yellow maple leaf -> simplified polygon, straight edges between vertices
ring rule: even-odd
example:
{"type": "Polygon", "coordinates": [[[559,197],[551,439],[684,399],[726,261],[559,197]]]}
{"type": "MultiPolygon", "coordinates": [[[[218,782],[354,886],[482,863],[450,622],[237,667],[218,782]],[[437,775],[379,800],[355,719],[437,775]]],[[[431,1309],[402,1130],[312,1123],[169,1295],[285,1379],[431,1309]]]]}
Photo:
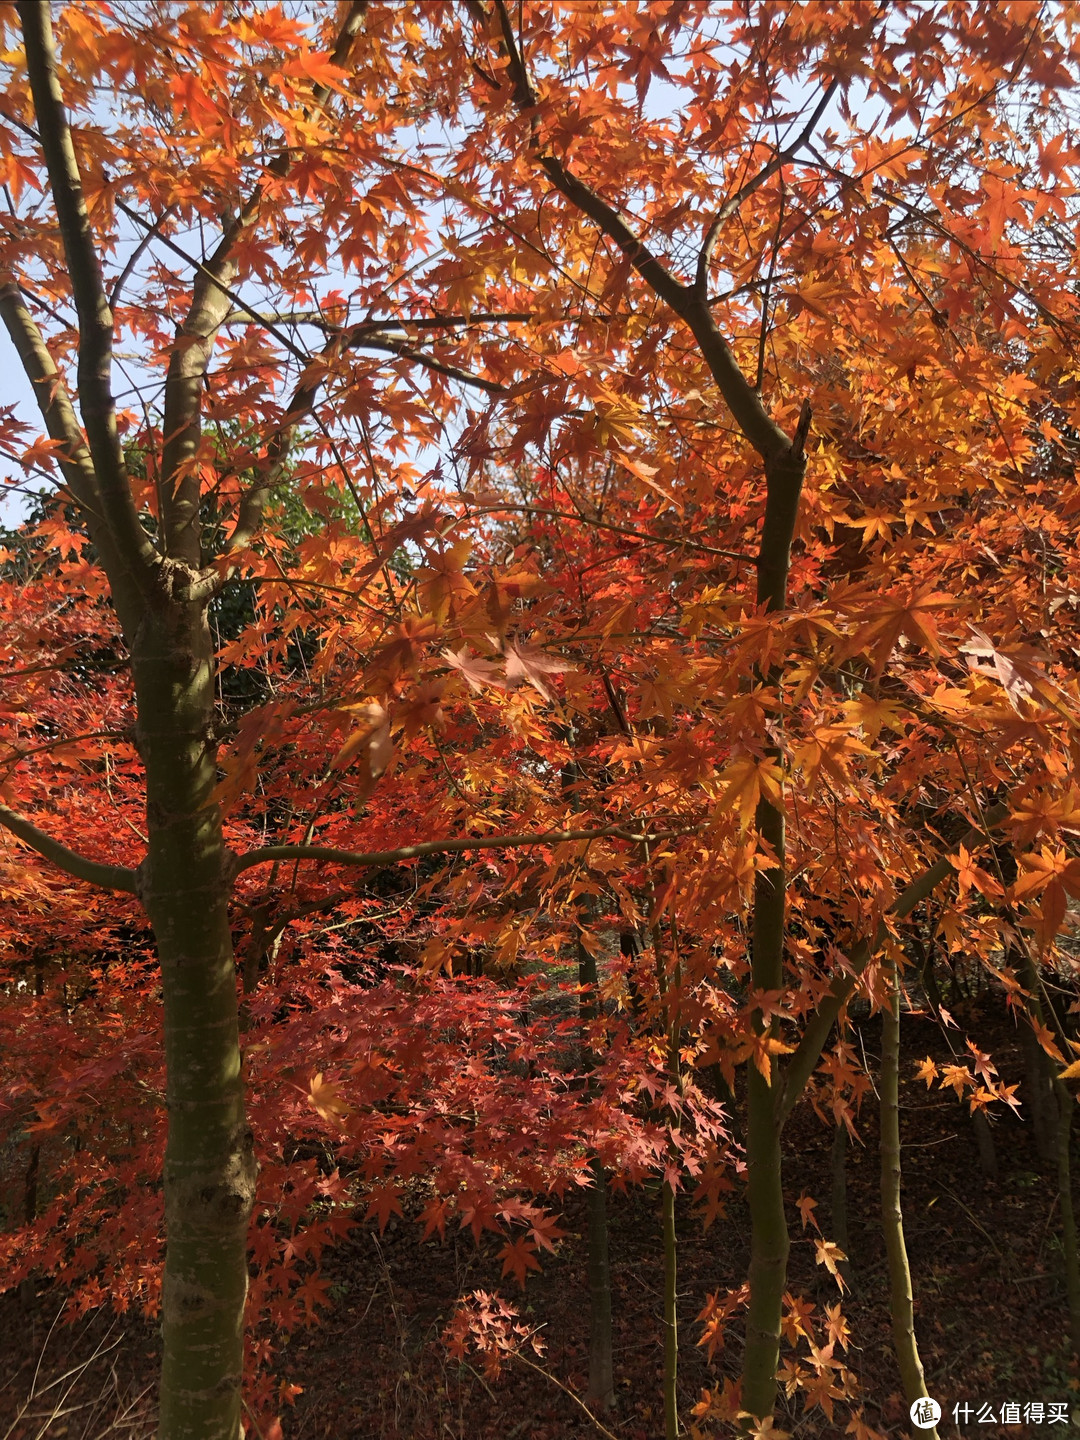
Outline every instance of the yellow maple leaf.
{"type": "Polygon", "coordinates": [[[323,1073],[319,1072],[313,1076],[309,1084],[307,1099],[309,1103],[323,1119],[332,1122],[339,1122],[349,1113],[350,1108],[336,1085],[325,1080],[323,1073]]]}
{"type": "Polygon", "coordinates": [[[829,1273],[835,1278],[841,1291],[847,1290],[846,1283],[839,1269],[840,1263],[847,1260],[847,1255],[834,1242],[820,1238],[815,1240],[816,1263],[824,1264],[829,1273]]]}
{"type": "Polygon", "coordinates": [[[726,767],[719,778],[726,786],[720,801],[721,807],[726,809],[738,806],[741,830],[749,829],[759,800],[763,796],[776,806],[782,808],[783,769],[774,762],[763,760],[751,755],[744,755],[726,767]]]}

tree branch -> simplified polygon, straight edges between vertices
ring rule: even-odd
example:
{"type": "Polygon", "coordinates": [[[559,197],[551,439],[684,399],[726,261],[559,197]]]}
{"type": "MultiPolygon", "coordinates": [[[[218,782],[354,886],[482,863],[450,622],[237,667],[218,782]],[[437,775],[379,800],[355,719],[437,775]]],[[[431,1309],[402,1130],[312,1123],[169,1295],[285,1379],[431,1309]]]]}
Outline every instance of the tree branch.
{"type": "MultiPolygon", "coordinates": [[[[345,329],[344,333],[357,337],[364,333],[379,334],[397,331],[470,328],[482,324],[505,323],[526,323],[536,318],[532,312],[488,312],[457,316],[392,316],[364,321],[345,329]]],[[[270,327],[274,325],[309,325],[327,332],[339,333],[343,331],[342,325],[330,320],[319,310],[287,312],[270,315],[250,310],[246,306],[227,316],[226,324],[255,323],[270,327]]]]}
{"type": "Polygon", "coordinates": [[[798,150],[809,141],[817,124],[836,91],[839,81],[835,78],[827,86],[807,123],[793,142],[775,155],[764,167],[723,204],[709,227],[698,256],[695,289],[699,297],[706,298],[708,275],[715,246],[723,225],[741,206],[743,202],[774,174],[793,159],[798,150]]]}
{"type": "MultiPolygon", "coordinates": [[[[828,993],[804,1029],[802,1039],[785,1067],[776,1098],[776,1117],[778,1126],[782,1127],[797,1102],[817,1065],[833,1025],[872,958],[890,933],[884,919],[878,926],[872,942],[864,939],[847,956],[850,970],[834,979],[828,993]]],[[[968,830],[951,851],[926,870],[906,888],[889,909],[888,915],[895,919],[905,919],[954,869],[950,860],[960,849],[987,838],[987,830],[999,825],[1009,814],[1009,806],[1003,803],[991,807],[985,814],[986,826],[975,826],[968,830]]]]}
{"type": "Polygon", "coordinates": [[[66,387],[34,319],[13,276],[0,271],[0,315],[30,383],[49,438],[59,442],[57,460],[66,485],[87,522],[90,535],[102,559],[126,636],[132,636],[140,608],[141,575],[132,573],[117,544],[108,520],[95,466],[66,387]]]}
{"type": "Polygon", "coordinates": [[[162,226],[171,216],[176,207],[171,206],[164,210],[157,220],[147,227],[111,288],[108,299],[110,310],[114,311],[127,281],[133,272],[139,260],[155,236],[159,233],[162,226]]]}
{"type": "MultiPolygon", "coordinates": [[[[224,547],[225,555],[237,554],[251,544],[260,526],[267,498],[282,475],[296,430],[303,416],[309,413],[317,397],[321,382],[321,376],[317,379],[301,377],[280,425],[270,440],[259,478],[242,496],[235,526],[224,547]]],[[[220,588],[233,572],[231,568],[214,578],[220,588]]]]}
{"type": "Polygon", "coordinates": [[[151,224],[120,199],[116,198],[114,204],[124,215],[191,268],[196,275],[203,277],[208,285],[214,286],[225,295],[236,309],[236,313],[229,311],[223,324],[235,319],[237,314],[244,315],[252,322],[263,326],[299,363],[306,364],[310,358],[309,354],[290,340],[288,336],[275,327],[278,322],[269,316],[261,314],[251,307],[204,263],[196,259],[168,236],[158,231],[154,234],[158,222],[151,224]]]}
{"type": "MultiPolygon", "coordinates": [[[[748,382],[713,317],[706,295],[676,279],[661,261],[640,240],[611,205],[570,171],[557,157],[541,152],[534,124],[531,143],[535,159],[563,195],[594,222],[618,246],[649,285],[691,329],[727,405],[741,431],[766,462],[767,477],[770,467],[781,465],[792,452],[792,441],[768,414],[755,390],[748,382]]],[[[537,98],[518,50],[504,0],[495,0],[501,31],[501,41],[514,87],[514,100],[520,110],[527,112],[536,106],[537,98]]],[[[803,465],[800,454],[797,465],[800,487],[803,465]]],[[[483,17],[482,8],[470,5],[471,12],[483,17]]],[[[786,477],[779,477],[779,483],[786,483],[786,477]]]]}
{"type": "Polygon", "coordinates": [[[32,389],[50,438],[61,443],[55,454],[65,481],[81,508],[101,518],[101,504],[93,462],[67,389],[13,275],[9,272],[0,272],[0,314],[32,389]]]}
{"type": "Polygon", "coordinates": [[[196,266],[191,304],[177,331],[170,357],[164,388],[163,440],[160,471],[161,529],[164,554],[181,560],[194,569],[201,564],[201,529],[199,518],[201,485],[196,463],[202,432],[201,405],[203,380],[208,370],[218,331],[230,312],[233,300],[230,287],[239,270],[232,254],[237,234],[250,221],[243,215],[229,227],[207,262],[196,266]]]}
{"type": "Polygon", "coordinates": [[[667,831],[644,836],[617,825],[593,830],[560,831],[479,838],[452,838],[423,842],[389,851],[364,853],[300,844],[286,844],[259,848],[237,858],[233,874],[273,861],[304,860],[371,868],[435,854],[491,849],[503,849],[546,844],[555,844],[604,838],[617,838],[636,843],[672,838],[679,832],[667,831]]]}
{"type": "Polygon", "coordinates": [[[52,838],[29,821],[0,804],[0,824],[36,852],[73,877],[105,889],[137,894],[136,871],[125,867],[99,863],[81,855],[52,838]]]}
{"type": "Polygon", "coordinates": [[[113,319],[105,292],[57,71],[50,6],[37,0],[19,0],[17,7],[22,26],[28,73],[41,144],[49,178],[79,321],[78,382],[79,402],[103,508],[102,520],[112,531],[121,560],[144,589],[157,560],[152,541],[140,523],[129,486],[111,386],[113,319]]]}
{"type": "Polygon", "coordinates": [[[393,354],[435,372],[457,380],[491,394],[507,394],[507,387],[501,383],[481,377],[415,349],[407,343],[397,341],[390,337],[366,333],[349,340],[352,345],[393,354]]]}
{"type": "Polygon", "coordinates": [[[588,515],[561,511],[550,508],[515,504],[498,504],[471,509],[441,533],[448,534],[455,524],[487,514],[520,513],[565,520],[624,536],[643,544],[655,544],[666,548],[678,550],[688,549],[701,553],[755,564],[755,557],[749,554],[704,544],[689,536],[665,537],[623,526],[588,515]]]}
{"type": "MultiPolygon", "coordinates": [[[[267,498],[282,474],[299,422],[314,407],[323,379],[321,369],[312,375],[302,376],[279,426],[271,439],[259,479],[242,496],[235,526],[224,547],[224,555],[236,554],[249,546],[258,532],[267,498]]],[[[505,393],[505,387],[493,381],[488,381],[413,350],[407,345],[372,337],[363,326],[331,337],[323,352],[323,359],[329,359],[351,344],[383,350],[493,393],[505,393]]],[[[191,587],[186,593],[189,599],[217,592],[233,572],[229,569],[191,587]]]]}
{"type": "MultiPolygon", "coordinates": [[[[161,465],[162,529],[164,552],[197,569],[202,564],[199,508],[201,488],[196,463],[201,436],[202,383],[209,367],[217,335],[233,304],[248,309],[230,290],[240,270],[235,255],[238,240],[255,222],[262,203],[264,184],[260,180],[235,219],[226,228],[211,257],[196,267],[190,309],[178,329],[165,380],[163,438],[161,465]]],[[[339,65],[347,58],[366,9],[366,0],[354,0],[347,11],[331,55],[332,62],[339,65]]],[[[268,176],[278,178],[287,175],[291,164],[289,150],[282,149],[268,167],[268,176]]],[[[312,92],[315,104],[323,105],[332,92],[326,85],[315,85],[312,92]]],[[[296,350],[287,339],[277,335],[289,349],[296,350]]]]}
{"type": "MultiPolygon", "coordinates": [[[[678,311],[687,290],[636,235],[614,208],[595,191],[568,170],[557,157],[541,152],[534,124],[532,146],[537,162],[560,191],[581,211],[590,217],[627,257],[633,266],[662,298],[678,311]]],[[[528,112],[537,105],[538,99],[517,46],[510,17],[502,0],[495,0],[503,50],[509,64],[509,74],[514,87],[514,100],[519,110],[528,112]]],[[[481,8],[476,7],[473,13],[483,15],[481,8]]]]}

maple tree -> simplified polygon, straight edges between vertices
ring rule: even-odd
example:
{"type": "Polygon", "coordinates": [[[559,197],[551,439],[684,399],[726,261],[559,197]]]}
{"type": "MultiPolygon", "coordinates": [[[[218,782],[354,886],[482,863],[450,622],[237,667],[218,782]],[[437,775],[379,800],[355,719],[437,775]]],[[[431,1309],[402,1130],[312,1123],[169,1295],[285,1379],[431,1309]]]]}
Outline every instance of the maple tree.
{"type": "MultiPolygon", "coordinates": [[[[13,476],[44,476],[55,488],[15,544],[4,586],[6,891],[20,902],[7,947],[5,1113],[28,1146],[23,1224],[4,1240],[15,1280],[38,1268],[77,1288],[76,1308],[112,1299],[163,1310],[162,1437],[239,1434],[245,1306],[287,1328],[323,1303],[318,1255],[347,1229],[350,1184],[382,1224],[417,1177],[429,1186],[422,1223],[500,1233],[504,1274],[522,1282],[559,1235],[550,1206],[572,1186],[659,1177],[665,1269],[665,1430],[679,1434],[676,1194],[691,1184],[711,1220],[735,1178],[729,1114],[706,1090],[711,1066],[730,1105],[745,1071],[745,1160],[752,1229],[747,1281],[702,1316],[710,1348],[745,1309],[741,1385],[706,1394],[695,1419],[769,1432],[778,1382],[824,1412],[858,1403],[839,1311],[819,1317],[788,1293],[784,1123],[804,1096],[847,1126],[863,1079],[843,1031],[856,996],[884,1012],[892,1120],[906,942],[931,899],[947,949],[984,963],[1030,1035],[1058,1108],[1059,1184],[1073,1330],[1080,1337],[1080,1289],[1069,1173],[1071,1023],[1046,985],[1077,879],[1075,461],[1075,14],[1028,5],[587,3],[344,4],[294,15],[267,4],[20,4],[4,8],[0,315],[39,404],[44,438],[12,407],[0,431],[13,476]],[[153,1183],[163,1163],[164,1273],[153,1183]]],[[[899,1133],[883,1114],[883,1190],[901,1365],[909,1401],[926,1392],[912,1333],[899,1205],[899,1133]]],[[[478,1334],[495,1361],[521,1338],[504,1303],[481,1297],[453,1323],[452,1344],[478,1334]]],[[[945,1080],[981,1107],[1011,1098],[976,1048],[945,1080]]],[[[611,1312],[602,1208],[591,1219],[594,1313],[611,1312]]],[[[605,1407],[612,1387],[601,1322],[589,1398],[605,1407]]],[[[843,1279],[835,1241],[818,1237],[819,1263],[843,1279]]]]}

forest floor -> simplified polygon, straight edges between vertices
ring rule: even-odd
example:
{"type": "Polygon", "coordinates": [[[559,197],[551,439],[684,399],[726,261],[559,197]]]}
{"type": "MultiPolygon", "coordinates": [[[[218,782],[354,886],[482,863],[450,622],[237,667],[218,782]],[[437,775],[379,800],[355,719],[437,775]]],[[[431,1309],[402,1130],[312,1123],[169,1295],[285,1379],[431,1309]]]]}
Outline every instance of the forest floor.
{"type": "MultiPolygon", "coordinates": [[[[567,1391],[583,1394],[587,1368],[588,1312],[584,1249],[584,1207],[579,1197],[563,1213],[567,1237],[522,1294],[501,1276],[493,1242],[475,1246],[467,1233],[423,1244],[412,1221],[392,1220],[382,1236],[363,1225],[326,1260],[334,1305],[319,1326],[296,1333],[278,1349],[280,1377],[300,1389],[282,1417],[284,1440],[580,1440],[602,1433],[567,1391]],[[497,1380],[450,1358],[441,1337],[458,1295],[477,1289],[502,1292],[543,1335],[542,1372],[512,1360],[497,1380]]],[[[934,1020],[910,1014],[903,1025],[902,1110],[905,1221],[928,1390],[942,1405],[941,1437],[1080,1436],[1080,1380],[1069,1358],[1068,1327],[1053,1170],[1037,1159],[1030,1123],[1007,1113],[992,1125],[998,1175],[985,1174],[966,1106],[915,1079],[915,1061],[927,1055],[947,1064],[951,1055],[934,1020]],[[1000,1423],[1003,1403],[1066,1403],[1070,1423],[1000,1423]],[[956,1404],[970,1406],[968,1422],[958,1426],[952,1417],[956,1404]]],[[[102,1314],[49,1332],[63,1297],[45,1291],[28,1312],[13,1294],[0,1298],[0,1440],[98,1440],[115,1435],[150,1440],[157,1339],[152,1327],[102,1314]]],[[[610,1206],[617,1404],[603,1425],[618,1440],[662,1440],[659,1205],[654,1194],[613,1195],[610,1206]]],[[[853,1339],[846,1361],[859,1378],[867,1422],[886,1437],[912,1436],[891,1347],[884,1254],[879,1228],[876,1106],[872,1094],[865,1100],[847,1167],[852,1293],[843,1300],[853,1339]]],[[[708,1364],[695,1321],[710,1292],[739,1285],[745,1274],[749,1217],[740,1199],[706,1232],[688,1207],[679,1213],[680,1395],[686,1422],[703,1389],[738,1369],[737,1336],[708,1364]]],[[[793,1203],[803,1193],[815,1198],[822,1228],[828,1235],[832,1134],[804,1104],[785,1131],[785,1187],[792,1204],[791,1290],[822,1306],[838,1299],[835,1281],[818,1265],[793,1203]]],[[[1006,1084],[1021,1080],[1020,1050],[995,997],[995,1014],[953,1003],[960,1041],[970,1032],[992,1055],[1006,1084]]],[[[803,1411],[783,1401],[776,1424],[798,1438],[843,1436],[847,1416],[803,1411]]],[[[873,1070],[879,1051],[880,1024],[867,1020],[861,1037],[873,1070]]]]}

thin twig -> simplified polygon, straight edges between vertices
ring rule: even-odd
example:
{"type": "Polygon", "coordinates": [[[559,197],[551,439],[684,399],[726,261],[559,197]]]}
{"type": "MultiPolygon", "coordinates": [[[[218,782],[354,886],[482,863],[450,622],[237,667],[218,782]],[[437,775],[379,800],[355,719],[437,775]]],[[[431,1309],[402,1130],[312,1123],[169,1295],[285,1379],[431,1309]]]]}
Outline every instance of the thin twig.
{"type": "Polygon", "coordinates": [[[610,1440],[618,1440],[589,1409],[579,1397],[552,1374],[543,1367],[530,1360],[519,1351],[515,1351],[513,1357],[543,1376],[556,1386],[580,1407],[600,1432],[610,1440]]]}

